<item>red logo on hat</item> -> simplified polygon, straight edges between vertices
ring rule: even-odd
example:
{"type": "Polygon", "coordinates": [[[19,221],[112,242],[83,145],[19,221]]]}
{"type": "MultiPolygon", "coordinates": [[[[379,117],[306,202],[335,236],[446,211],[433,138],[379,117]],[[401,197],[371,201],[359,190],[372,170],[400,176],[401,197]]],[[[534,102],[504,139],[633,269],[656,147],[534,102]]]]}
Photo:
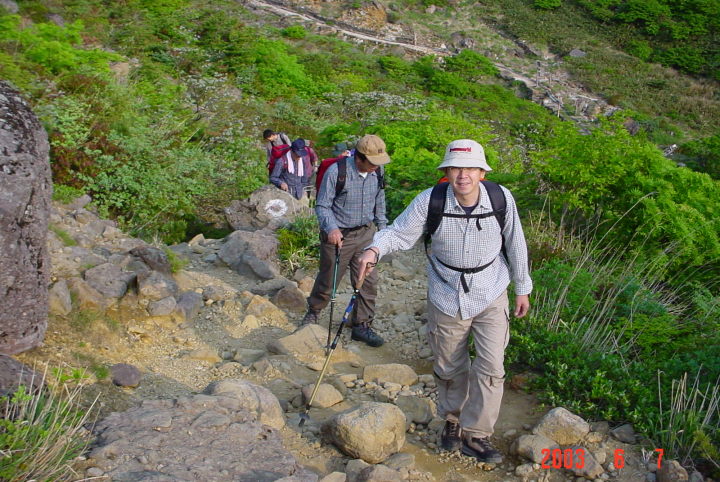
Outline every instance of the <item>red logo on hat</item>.
{"type": "Polygon", "coordinates": [[[462,148],[458,147],[459,148],[452,148],[451,147],[450,152],[471,152],[473,148],[467,147],[462,148]]]}

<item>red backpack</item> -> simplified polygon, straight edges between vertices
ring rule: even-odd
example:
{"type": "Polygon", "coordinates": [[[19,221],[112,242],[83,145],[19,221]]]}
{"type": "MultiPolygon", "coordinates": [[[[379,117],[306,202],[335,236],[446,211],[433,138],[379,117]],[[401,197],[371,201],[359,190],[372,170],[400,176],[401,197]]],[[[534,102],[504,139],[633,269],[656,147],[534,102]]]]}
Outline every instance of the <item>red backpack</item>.
{"type": "MultiPolygon", "coordinates": [[[[347,166],[347,160],[349,158],[342,155],[334,158],[324,159],[319,166],[316,177],[316,192],[319,192],[323,177],[328,168],[333,164],[338,163],[338,176],[336,184],[336,190],[335,195],[338,196],[344,188],[346,180],[347,166]]],[[[384,169],[382,166],[376,171],[377,175],[379,189],[385,189],[384,173],[384,169]]]]}
{"type": "Polygon", "coordinates": [[[270,158],[268,164],[269,175],[272,175],[275,165],[277,160],[281,158],[290,150],[291,146],[287,144],[280,145],[271,147],[271,153],[270,158]]]}

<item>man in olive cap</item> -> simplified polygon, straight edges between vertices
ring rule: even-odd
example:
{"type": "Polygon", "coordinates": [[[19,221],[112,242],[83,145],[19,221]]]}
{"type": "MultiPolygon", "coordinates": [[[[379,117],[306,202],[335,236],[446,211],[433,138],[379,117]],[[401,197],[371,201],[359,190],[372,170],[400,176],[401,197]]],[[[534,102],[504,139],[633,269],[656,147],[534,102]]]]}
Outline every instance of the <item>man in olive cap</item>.
{"type": "MultiPolygon", "coordinates": [[[[308,309],[302,323],[317,323],[319,312],[329,304],[336,253],[340,257],[337,278],[338,284],[349,266],[352,283],[355,287],[359,279],[359,258],[377,230],[387,226],[383,174],[383,166],[391,161],[384,142],[379,136],[366,135],[356,143],[354,158],[344,158],[331,165],[323,175],[315,207],[321,231],[320,268],[308,301],[308,309]]],[[[371,327],[375,312],[375,301],[377,294],[377,272],[367,275],[359,293],[358,300],[352,322],[352,339],[364,342],[373,347],[380,346],[385,342],[371,327]]]]}
{"type": "Polygon", "coordinates": [[[481,145],[473,140],[464,139],[451,142],[439,167],[449,179],[444,192],[428,189],[419,194],[390,227],[376,234],[359,261],[359,276],[370,271],[380,257],[400,249],[409,250],[424,232],[430,211],[434,193],[442,193],[443,207],[435,209],[441,220],[431,235],[433,252],[428,255],[428,341],[434,356],[434,373],[438,386],[438,414],[447,420],[441,438],[441,448],[450,451],[461,450],[465,454],[487,463],[500,463],[503,458],[490,441],[499,412],[503,391],[504,375],[504,351],[509,339],[509,307],[507,287],[513,280],[515,291],[514,316],[520,318],[527,314],[532,283],[529,273],[526,243],[513,196],[507,188],[484,181],[485,173],[491,170],[481,145]],[[471,333],[476,353],[475,359],[471,362],[467,348],[471,333]]]}

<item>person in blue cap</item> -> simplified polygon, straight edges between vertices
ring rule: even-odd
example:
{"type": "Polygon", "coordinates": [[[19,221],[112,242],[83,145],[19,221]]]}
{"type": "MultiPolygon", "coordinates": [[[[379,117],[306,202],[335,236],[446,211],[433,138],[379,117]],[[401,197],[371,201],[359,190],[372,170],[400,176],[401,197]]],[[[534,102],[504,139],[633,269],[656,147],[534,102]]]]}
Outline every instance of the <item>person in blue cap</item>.
{"type": "Polygon", "coordinates": [[[291,143],[291,147],[281,158],[276,161],[273,171],[270,177],[270,182],[282,190],[288,192],[297,199],[301,199],[305,191],[305,187],[309,185],[314,168],[304,139],[298,138],[291,143]]]}

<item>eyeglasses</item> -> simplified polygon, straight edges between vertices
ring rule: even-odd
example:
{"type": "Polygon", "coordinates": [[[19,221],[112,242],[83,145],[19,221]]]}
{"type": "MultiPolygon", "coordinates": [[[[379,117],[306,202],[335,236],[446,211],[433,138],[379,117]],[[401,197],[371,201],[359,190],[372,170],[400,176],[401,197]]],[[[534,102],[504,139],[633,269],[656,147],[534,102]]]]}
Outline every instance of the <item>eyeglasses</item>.
{"type": "Polygon", "coordinates": [[[463,171],[469,174],[478,172],[482,170],[481,168],[477,167],[449,167],[449,171],[453,174],[460,174],[462,170],[463,171]]]}

